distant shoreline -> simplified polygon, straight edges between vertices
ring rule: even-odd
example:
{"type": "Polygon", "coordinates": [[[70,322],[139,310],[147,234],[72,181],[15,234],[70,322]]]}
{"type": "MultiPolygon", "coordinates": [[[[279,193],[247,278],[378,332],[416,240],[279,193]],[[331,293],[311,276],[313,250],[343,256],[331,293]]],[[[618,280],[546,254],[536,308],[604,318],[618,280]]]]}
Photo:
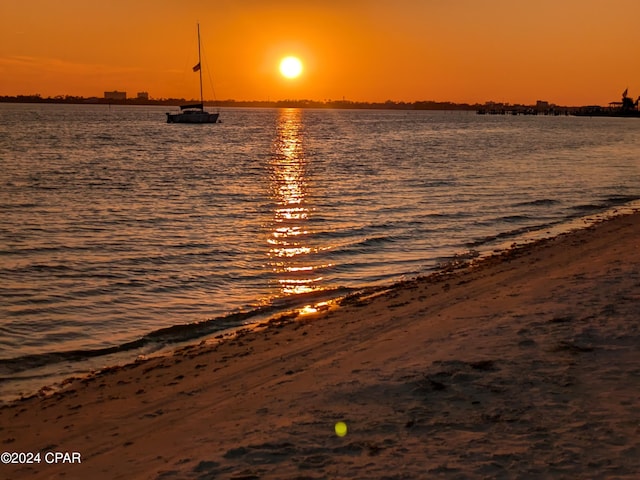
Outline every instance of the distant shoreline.
{"type": "MultiPolygon", "coordinates": [[[[474,111],[479,114],[500,115],[569,115],[592,116],[638,116],[636,111],[633,115],[613,115],[610,108],[598,106],[561,106],[544,102],[529,105],[497,102],[475,103],[476,104],[431,101],[397,102],[389,100],[384,102],[361,102],[346,100],[332,100],[320,101],[304,99],[266,100],[205,100],[204,105],[208,107],[227,108],[276,108],[376,110],[423,111],[474,111]]],[[[35,95],[0,96],[0,103],[45,104],[100,105],[153,106],[167,106],[174,107],[199,101],[194,99],[174,98],[149,99],[143,98],[111,99],[95,97],[64,96],[46,97],[35,95]]]]}
{"type": "MultiPolygon", "coordinates": [[[[399,102],[392,101],[378,102],[359,102],[347,100],[335,100],[319,101],[303,99],[295,100],[289,99],[272,101],[252,100],[205,100],[204,104],[209,107],[244,108],[250,107],[259,108],[315,108],[338,109],[381,109],[412,110],[428,110],[443,111],[447,110],[472,111],[489,108],[535,108],[535,105],[525,105],[489,102],[484,104],[475,104],[431,101],[399,102]]],[[[16,96],[0,96],[0,103],[33,103],[64,104],[95,104],[114,105],[177,106],[197,101],[192,99],[177,98],[159,99],[143,99],[133,98],[122,100],[117,100],[94,97],[66,96],[44,97],[37,95],[20,95],[16,96]]]]}

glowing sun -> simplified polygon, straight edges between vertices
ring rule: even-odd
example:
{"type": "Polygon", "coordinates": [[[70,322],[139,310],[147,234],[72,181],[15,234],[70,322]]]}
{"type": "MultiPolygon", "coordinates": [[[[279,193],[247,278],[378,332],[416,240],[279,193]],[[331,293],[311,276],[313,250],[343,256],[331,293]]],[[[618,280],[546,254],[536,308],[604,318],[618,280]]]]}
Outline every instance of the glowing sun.
{"type": "Polygon", "coordinates": [[[279,68],[281,73],[284,77],[293,79],[297,77],[301,74],[303,69],[303,65],[301,61],[296,57],[292,56],[288,56],[281,60],[279,68]]]}

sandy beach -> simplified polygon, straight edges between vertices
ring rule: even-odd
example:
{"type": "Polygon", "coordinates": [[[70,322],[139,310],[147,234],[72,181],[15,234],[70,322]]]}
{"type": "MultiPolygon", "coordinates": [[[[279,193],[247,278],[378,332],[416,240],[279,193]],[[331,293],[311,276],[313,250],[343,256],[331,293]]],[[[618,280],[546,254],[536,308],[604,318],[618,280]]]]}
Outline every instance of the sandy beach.
{"type": "Polygon", "coordinates": [[[0,477],[10,479],[264,479],[565,478],[569,479],[640,478],[640,217],[637,213],[614,218],[588,228],[497,254],[472,266],[454,269],[343,300],[341,305],[295,318],[275,318],[265,327],[218,342],[211,341],[178,350],[174,354],[107,369],[89,377],[67,382],[61,392],[24,399],[0,409],[0,438],[3,460],[40,463],[0,465],[0,477]],[[334,428],[338,421],[347,424],[347,434],[339,437],[334,428]]]}

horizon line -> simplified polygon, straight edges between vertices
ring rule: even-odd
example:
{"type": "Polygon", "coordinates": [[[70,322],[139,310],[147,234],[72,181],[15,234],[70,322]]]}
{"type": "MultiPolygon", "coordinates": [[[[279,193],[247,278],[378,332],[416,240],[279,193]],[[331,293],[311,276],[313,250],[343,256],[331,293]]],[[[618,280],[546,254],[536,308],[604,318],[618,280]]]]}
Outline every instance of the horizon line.
{"type": "MultiPolygon", "coordinates": [[[[206,99],[202,102],[212,105],[240,103],[251,104],[279,104],[288,103],[326,105],[389,105],[389,106],[430,104],[436,106],[442,106],[446,105],[462,107],[472,107],[492,105],[511,106],[535,106],[541,103],[546,104],[547,108],[574,108],[584,106],[602,106],[597,104],[581,105],[560,105],[544,100],[537,100],[532,103],[514,103],[506,101],[499,101],[489,100],[482,102],[477,101],[473,103],[465,102],[457,102],[449,100],[416,100],[410,101],[389,99],[381,101],[350,100],[345,98],[318,100],[302,98],[298,99],[287,98],[275,100],[239,99],[206,99]]],[[[0,102],[7,103],[13,100],[32,100],[28,103],[48,102],[53,103],[71,103],[76,102],[97,103],[153,105],[158,104],[178,104],[184,102],[199,102],[199,100],[174,97],[150,97],[146,98],[128,97],[121,99],[111,99],[103,97],[62,94],[45,97],[38,93],[31,94],[0,95],[0,102]]]]}

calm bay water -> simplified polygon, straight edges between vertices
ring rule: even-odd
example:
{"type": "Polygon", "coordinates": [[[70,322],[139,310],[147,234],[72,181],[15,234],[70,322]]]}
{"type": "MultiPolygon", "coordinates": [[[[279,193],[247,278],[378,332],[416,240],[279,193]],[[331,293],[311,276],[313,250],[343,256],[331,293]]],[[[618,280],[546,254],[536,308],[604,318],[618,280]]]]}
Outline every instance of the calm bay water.
{"type": "Polygon", "coordinates": [[[383,284],[426,273],[456,253],[494,248],[497,243],[518,241],[533,231],[543,234],[578,217],[593,214],[640,198],[640,123],[637,119],[507,116],[479,116],[469,112],[449,112],[235,109],[221,111],[222,125],[165,125],[165,107],[145,107],[0,104],[0,379],[0,388],[16,379],[36,378],[38,368],[87,357],[99,358],[115,351],[151,350],[175,338],[198,335],[251,321],[251,317],[228,313],[304,305],[310,295],[335,295],[366,286],[383,284]],[[204,329],[174,328],[169,327],[198,322],[204,329]]]}

